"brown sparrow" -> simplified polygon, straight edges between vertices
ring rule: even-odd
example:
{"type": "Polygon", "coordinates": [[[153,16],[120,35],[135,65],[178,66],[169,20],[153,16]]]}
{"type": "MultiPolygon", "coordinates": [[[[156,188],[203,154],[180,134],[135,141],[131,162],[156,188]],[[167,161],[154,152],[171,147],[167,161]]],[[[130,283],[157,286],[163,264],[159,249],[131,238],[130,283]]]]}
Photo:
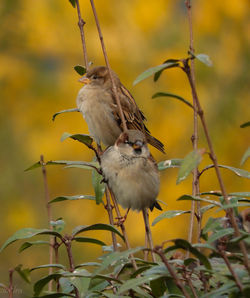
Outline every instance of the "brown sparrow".
{"type": "Polygon", "coordinates": [[[121,134],[113,146],[108,147],[101,156],[101,166],[104,177],[113,192],[118,203],[125,209],[130,209],[139,211],[149,207],[152,211],[154,207],[161,210],[161,206],[157,203],[156,198],[159,191],[159,176],[156,163],[151,155],[147,146],[145,136],[141,131],[135,130],[129,130],[121,134]]]}
{"type": "MultiPolygon", "coordinates": [[[[79,80],[80,81],[85,84],[80,90],[77,97],[77,106],[83,115],[88,125],[89,131],[99,145],[102,143],[107,146],[112,146],[121,133],[122,131],[122,124],[112,88],[112,84],[107,67],[103,66],[98,66],[89,70],[86,75],[79,80]]],[[[143,114],[138,108],[133,97],[120,81],[116,73],[112,71],[112,75],[115,83],[122,108],[128,129],[137,129],[145,132],[147,142],[162,152],[164,152],[164,145],[158,140],[152,136],[142,121],[146,119],[143,114]]]]}

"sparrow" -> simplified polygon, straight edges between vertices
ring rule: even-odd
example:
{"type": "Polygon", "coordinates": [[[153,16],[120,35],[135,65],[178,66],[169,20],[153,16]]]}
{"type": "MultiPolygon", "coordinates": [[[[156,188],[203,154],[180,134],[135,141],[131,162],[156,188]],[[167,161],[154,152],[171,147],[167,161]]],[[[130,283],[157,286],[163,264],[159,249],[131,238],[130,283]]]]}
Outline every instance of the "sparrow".
{"type": "Polygon", "coordinates": [[[143,133],[138,130],[129,130],[126,132],[121,133],[114,145],[107,148],[101,156],[101,168],[106,182],[113,192],[118,203],[125,209],[130,209],[140,211],[150,207],[151,212],[155,206],[158,209],[162,210],[156,199],[159,192],[159,184],[160,186],[159,175],[157,165],[150,153],[146,143],[146,139],[143,133]]]}
{"type": "MultiPolygon", "coordinates": [[[[115,142],[123,130],[118,108],[112,88],[112,84],[107,67],[103,66],[98,66],[89,70],[84,77],[83,76],[79,81],[85,84],[80,90],[77,96],[76,103],[77,101],[77,107],[83,115],[84,118],[87,123],[89,131],[99,146],[102,143],[107,146],[112,146],[115,142]]],[[[130,93],[122,84],[116,73],[112,70],[112,76],[115,83],[128,130],[129,129],[134,129],[144,131],[147,142],[159,150],[164,153],[164,145],[157,139],[152,136],[142,121],[146,120],[143,114],[138,108],[134,99],[130,93]]]]}

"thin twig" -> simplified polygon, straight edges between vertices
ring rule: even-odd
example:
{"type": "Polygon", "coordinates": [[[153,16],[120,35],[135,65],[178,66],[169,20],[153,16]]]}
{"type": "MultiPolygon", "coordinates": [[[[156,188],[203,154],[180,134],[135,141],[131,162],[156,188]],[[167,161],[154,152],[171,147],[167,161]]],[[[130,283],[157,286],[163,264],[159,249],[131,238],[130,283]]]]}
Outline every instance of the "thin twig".
{"type": "MultiPolygon", "coordinates": [[[[109,191],[108,193],[107,185],[105,188],[106,201],[107,201],[106,209],[108,213],[109,219],[110,224],[113,226],[114,226],[114,222],[112,210],[113,209],[111,205],[109,191]]],[[[112,239],[113,247],[114,251],[117,251],[118,249],[116,234],[113,232],[110,234],[112,235],[112,239]]]]}
{"type": "Polygon", "coordinates": [[[10,269],[9,272],[9,286],[8,288],[9,298],[13,298],[14,287],[13,284],[13,277],[14,269],[10,269]]]}
{"type": "Polygon", "coordinates": [[[235,281],[237,286],[239,289],[242,294],[243,292],[243,286],[239,278],[233,269],[224,251],[223,250],[219,250],[219,252],[221,256],[224,260],[235,281]]]}
{"type": "Polygon", "coordinates": [[[105,61],[106,65],[108,69],[109,75],[111,80],[113,92],[114,92],[115,98],[118,108],[120,117],[122,122],[123,130],[125,132],[127,131],[127,127],[126,122],[118,94],[116,85],[115,85],[111,69],[110,64],[108,59],[106,50],[102,33],[95,6],[93,0],[90,0],[93,12],[95,19],[96,24],[99,35],[100,40],[102,48],[105,61]]]}
{"type": "Polygon", "coordinates": [[[78,24],[80,31],[82,43],[83,52],[85,65],[86,71],[88,71],[89,65],[88,61],[86,45],[84,31],[84,25],[86,24],[84,20],[82,18],[80,9],[79,0],[75,0],[77,8],[78,18],[78,24]]]}
{"type": "Polygon", "coordinates": [[[193,285],[191,280],[189,279],[191,278],[186,278],[186,280],[192,292],[194,297],[197,298],[199,297],[193,285]]]}
{"type": "Polygon", "coordinates": [[[146,208],[142,210],[145,226],[145,229],[149,245],[151,251],[152,257],[153,262],[157,262],[156,261],[155,255],[153,250],[154,250],[152,235],[150,227],[149,222],[148,210],[146,208]]]}
{"type": "MultiPolygon", "coordinates": [[[[195,99],[193,96],[193,134],[191,139],[193,145],[193,149],[195,152],[198,148],[198,121],[197,104],[195,99]]],[[[189,30],[189,49],[192,54],[194,51],[193,28],[192,27],[192,16],[191,5],[190,0],[186,0],[185,2],[188,14],[189,30]]],[[[188,240],[191,244],[192,242],[194,225],[195,213],[195,208],[196,206],[198,217],[200,213],[200,202],[198,202],[192,201],[191,206],[191,211],[189,229],[188,240]]],[[[196,167],[193,171],[192,191],[192,195],[195,196],[199,193],[199,186],[198,167],[196,167]]],[[[191,63],[190,70],[193,82],[195,82],[195,71],[194,60],[192,59],[190,63],[191,63]]],[[[199,228],[198,227],[198,232],[197,234],[199,238],[200,233],[199,228]]],[[[188,250],[187,253],[186,257],[188,258],[190,253],[188,250]]],[[[198,225],[200,228],[200,224],[198,221],[198,225]]]]}
{"type": "MultiPolygon", "coordinates": [[[[47,210],[48,222],[50,230],[54,229],[53,228],[51,224],[52,218],[51,210],[51,206],[49,203],[50,199],[48,185],[47,177],[46,164],[44,161],[44,157],[42,154],[40,157],[40,161],[42,168],[43,180],[44,184],[45,200],[47,210]]],[[[49,249],[49,264],[53,264],[53,236],[50,236],[49,239],[49,244],[50,242],[49,249]]],[[[52,290],[52,280],[51,280],[48,285],[48,289],[50,293],[52,290]]],[[[49,269],[49,274],[52,274],[53,270],[53,269],[51,266],[49,269]]]]}
{"type": "Polygon", "coordinates": [[[165,265],[168,270],[170,274],[173,278],[176,284],[182,292],[186,298],[190,298],[190,296],[186,290],[182,282],[179,278],[176,273],[171,266],[166,258],[162,249],[160,246],[156,246],[154,249],[154,252],[159,255],[161,259],[165,265]]]}
{"type": "MultiPolygon", "coordinates": [[[[210,157],[214,165],[216,174],[220,187],[223,196],[226,203],[226,205],[230,203],[228,195],[225,188],[224,184],[219,167],[219,166],[215,152],[213,146],[204,115],[204,111],[203,111],[197,94],[196,87],[192,79],[191,73],[190,72],[190,68],[188,64],[188,60],[187,60],[185,61],[184,62],[184,67],[183,69],[187,76],[189,81],[193,96],[196,102],[197,106],[197,111],[200,118],[208,145],[210,153],[210,157]]],[[[235,232],[235,237],[239,237],[241,235],[232,208],[228,208],[227,211],[227,215],[229,218],[233,228],[235,232]]],[[[244,265],[250,274],[250,266],[246,248],[245,244],[243,240],[242,239],[239,243],[240,248],[242,252],[244,260],[244,265]]]]}
{"type": "MultiPolygon", "coordinates": [[[[131,248],[128,238],[126,230],[123,221],[122,223],[121,221],[120,226],[125,242],[127,250],[131,248]]],[[[121,214],[115,197],[111,189],[109,188],[108,188],[115,208],[116,212],[118,218],[121,218],[121,214]]],[[[134,259],[134,256],[131,254],[130,256],[132,264],[135,270],[139,269],[138,268],[136,263],[134,259]]]]}

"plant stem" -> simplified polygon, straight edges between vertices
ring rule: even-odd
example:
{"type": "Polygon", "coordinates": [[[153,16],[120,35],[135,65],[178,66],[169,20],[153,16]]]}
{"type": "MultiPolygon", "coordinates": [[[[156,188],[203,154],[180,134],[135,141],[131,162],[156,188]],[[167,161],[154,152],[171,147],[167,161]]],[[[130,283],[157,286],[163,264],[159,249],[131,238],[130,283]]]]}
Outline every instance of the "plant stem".
{"type": "Polygon", "coordinates": [[[239,278],[233,269],[224,251],[220,250],[219,251],[219,252],[221,256],[224,260],[235,281],[237,286],[239,289],[242,294],[243,292],[243,287],[239,278]]]}
{"type": "Polygon", "coordinates": [[[190,298],[190,296],[186,290],[182,282],[177,275],[170,264],[169,265],[168,261],[165,256],[161,247],[158,246],[154,248],[154,252],[159,255],[161,259],[167,268],[170,274],[173,278],[176,284],[182,292],[186,298],[190,298]]]}
{"type": "MultiPolygon", "coordinates": [[[[197,105],[197,111],[201,121],[207,141],[210,153],[210,157],[214,165],[215,170],[222,194],[226,203],[227,204],[231,203],[229,201],[228,195],[226,191],[219,167],[217,159],[209,133],[204,114],[204,111],[203,111],[199,100],[198,97],[195,85],[192,79],[191,73],[190,72],[190,68],[186,59],[184,62],[184,66],[183,70],[184,70],[188,78],[191,87],[192,93],[197,105]]],[[[232,208],[228,208],[227,211],[227,215],[229,218],[233,228],[235,232],[235,237],[239,237],[240,235],[239,227],[238,226],[232,208]]],[[[242,252],[244,260],[244,264],[250,275],[250,266],[246,248],[244,241],[241,240],[239,243],[240,248],[242,252]]]]}
{"type": "Polygon", "coordinates": [[[86,45],[84,31],[84,25],[86,24],[84,20],[82,18],[80,9],[79,0],[75,0],[77,8],[78,18],[78,24],[80,31],[80,32],[82,43],[83,52],[85,65],[86,71],[88,71],[89,65],[88,61],[86,45]]]}
{"type": "MultiPolygon", "coordinates": [[[[106,185],[105,192],[107,202],[106,209],[108,213],[109,219],[109,221],[112,226],[114,226],[114,221],[113,217],[112,208],[110,200],[109,192],[108,191],[107,187],[106,185]]],[[[110,234],[112,235],[112,239],[113,247],[114,251],[117,251],[118,250],[116,234],[113,232],[110,234]]]]}
{"type": "MultiPolygon", "coordinates": [[[[129,242],[128,239],[127,233],[123,222],[121,222],[120,225],[125,242],[127,250],[128,249],[132,248],[131,247],[129,242]]],[[[109,188],[108,188],[115,208],[116,212],[118,218],[121,218],[121,214],[115,197],[111,189],[109,188]]],[[[134,259],[134,256],[131,254],[130,256],[132,264],[135,270],[139,269],[138,268],[136,263],[134,259]]]]}
{"type": "Polygon", "coordinates": [[[8,288],[9,298],[13,298],[13,293],[14,289],[13,282],[13,277],[14,269],[10,269],[9,272],[9,286],[8,288]]]}
{"type": "MultiPolygon", "coordinates": [[[[43,180],[44,184],[45,200],[46,205],[47,209],[47,213],[48,219],[49,229],[52,230],[53,228],[51,225],[52,217],[51,210],[51,206],[49,203],[50,199],[48,185],[47,175],[46,166],[45,167],[46,163],[44,161],[44,157],[42,154],[40,157],[40,161],[42,168],[43,180]]],[[[53,236],[50,236],[49,239],[50,244],[49,247],[49,264],[52,264],[53,262],[53,236]]],[[[52,290],[52,280],[51,280],[48,285],[48,291],[51,292],[52,290]]],[[[49,269],[49,274],[52,274],[53,270],[53,269],[51,266],[49,269]]]]}
{"type": "Polygon", "coordinates": [[[125,118],[123,112],[118,94],[116,85],[115,85],[111,69],[110,64],[108,59],[106,50],[102,33],[95,6],[93,0],[90,0],[90,1],[95,19],[96,24],[100,40],[102,48],[105,61],[110,77],[112,85],[113,93],[114,91],[115,98],[118,108],[120,117],[122,122],[123,130],[125,132],[127,131],[127,127],[125,118]]]}
{"type": "MultiPolygon", "coordinates": [[[[193,117],[193,134],[191,139],[193,145],[193,149],[195,152],[198,148],[198,121],[197,104],[195,99],[193,95],[193,108],[194,112],[193,117]]],[[[189,30],[189,49],[192,54],[194,51],[193,28],[192,27],[192,16],[191,5],[190,0],[186,0],[185,3],[187,10],[188,14],[189,30]]],[[[188,239],[189,242],[192,243],[194,223],[195,213],[195,208],[197,205],[197,212],[199,219],[200,217],[200,202],[198,202],[192,201],[191,206],[191,210],[189,230],[188,239]]],[[[198,167],[196,167],[193,171],[192,194],[194,196],[196,196],[199,192],[199,186],[198,167]]],[[[195,83],[195,71],[194,60],[191,60],[191,64],[190,71],[193,82],[195,83]]],[[[201,225],[199,220],[198,225],[198,230],[197,234],[199,238],[200,232],[200,227],[201,225]]],[[[189,257],[190,252],[188,250],[187,253],[186,257],[189,257]]]]}
{"type": "Polygon", "coordinates": [[[152,257],[153,262],[156,262],[156,258],[155,258],[153,242],[152,235],[149,223],[149,218],[148,211],[146,208],[142,210],[145,226],[146,235],[148,240],[149,246],[151,251],[152,257]]]}

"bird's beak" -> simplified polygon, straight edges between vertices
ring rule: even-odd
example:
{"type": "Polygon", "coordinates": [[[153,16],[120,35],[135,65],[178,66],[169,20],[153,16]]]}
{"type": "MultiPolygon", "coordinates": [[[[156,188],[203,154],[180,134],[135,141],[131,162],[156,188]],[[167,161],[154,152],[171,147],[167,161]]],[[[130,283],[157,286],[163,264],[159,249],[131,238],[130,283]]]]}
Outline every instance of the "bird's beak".
{"type": "Polygon", "coordinates": [[[134,150],[137,150],[142,148],[143,147],[143,143],[141,141],[137,140],[132,146],[134,150]]]}
{"type": "Polygon", "coordinates": [[[80,82],[84,84],[90,84],[91,82],[91,80],[85,76],[84,76],[78,80],[80,82]]]}

